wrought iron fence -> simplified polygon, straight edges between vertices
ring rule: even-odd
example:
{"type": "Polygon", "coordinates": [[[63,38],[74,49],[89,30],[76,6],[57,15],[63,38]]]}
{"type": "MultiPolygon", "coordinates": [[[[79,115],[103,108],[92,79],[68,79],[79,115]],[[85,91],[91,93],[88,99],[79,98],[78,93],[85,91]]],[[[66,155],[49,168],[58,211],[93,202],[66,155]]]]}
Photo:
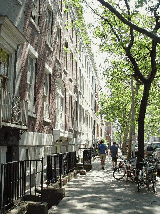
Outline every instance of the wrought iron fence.
{"type": "Polygon", "coordinates": [[[43,157],[42,159],[36,160],[29,160],[10,162],[5,164],[1,164],[1,171],[0,190],[0,194],[1,206],[0,204],[1,213],[4,213],[6,209],[7,209],[13,205],[15,200],[22,200],[26,193],[27,192],[31,195],[36,195],[36,190],[37,186],[41,186],[41,192],[43,188],[43,157]]]}
{"type": "Polygon", "coordinates": [[[76,166],[76,152],[67,152],[69,153],[49,155],[47,157],[47,180],[48,184],[57,182],[59,179],[60,183],[60,187],[61,185],[61,178],[69,173],[69,172],[74,171],[74,170],[76,166]]]}

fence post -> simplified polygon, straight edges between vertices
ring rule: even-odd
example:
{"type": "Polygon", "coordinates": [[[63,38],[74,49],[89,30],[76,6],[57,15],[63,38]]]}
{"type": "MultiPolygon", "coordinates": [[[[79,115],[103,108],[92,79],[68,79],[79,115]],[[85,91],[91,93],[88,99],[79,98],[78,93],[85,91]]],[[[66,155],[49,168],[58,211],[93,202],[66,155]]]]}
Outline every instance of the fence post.
{"type": "Polygon", "coordinates": [[[62,183],[61,179],[62,175],[62,162],[63,154],[61,154],[63,153],[59,154],[59,168],[60,180],[60,184],[59,182],[60,185],[60,189],[62,187],[62,183]]]}
{"type": "Polygon", "coordinates": [[[52,159],[51,155],[48,155],[47,158],[47,184],[49,185],[50,184],[50,180],[52,180],[52,159]]]}
{"type": "Polygon", "coordinates": [[[42,158],[42,167],[41,180],[41,203],[42,201],[42,197],[43,185],[43,156],[42,158]]]}
{"type": "Polygon", "coordinates": [[[0,211],[3,215],[4,213],[4,191],[3,193],[4,187],[4,166],[5,165],[1,164],[1,174],[0,189],[0,199],[1,197],[0,201],[1,199],[0,206],[0,211]]]}

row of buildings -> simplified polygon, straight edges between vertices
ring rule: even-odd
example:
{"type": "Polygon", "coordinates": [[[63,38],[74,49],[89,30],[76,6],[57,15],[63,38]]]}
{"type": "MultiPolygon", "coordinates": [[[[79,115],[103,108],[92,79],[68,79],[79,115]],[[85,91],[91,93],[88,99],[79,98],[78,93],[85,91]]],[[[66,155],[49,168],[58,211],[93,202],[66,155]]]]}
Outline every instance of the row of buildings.
{"type": "Polygon", "coordinates": [[[0,3],[0,162],[2,163],[20,160],[46,158],[47,155],[55,153],[76,151],[81,158],[82,149],[94,146],[99,139],[104,137],[104,130],[103,121],[100,115],[96,116],[99,106],[98,102],[100,90],[100,85],[91,51],[91,49],[86,47],[81,34],[80,30],[76,28],[75,21],[77,18],[77,12],[74,8],[66,6],[62,0],[1,0],[0,3]]]}

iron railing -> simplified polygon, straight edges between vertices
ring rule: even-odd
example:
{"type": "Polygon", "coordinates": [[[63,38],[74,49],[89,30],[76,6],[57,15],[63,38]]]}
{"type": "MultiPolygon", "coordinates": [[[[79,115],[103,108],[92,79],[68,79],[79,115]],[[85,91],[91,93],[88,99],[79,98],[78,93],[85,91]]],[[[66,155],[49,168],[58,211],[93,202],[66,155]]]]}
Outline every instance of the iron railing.
{"type": "Polygon", "coordinates": [[[67,152],[69,153],[49,155],[47,157],[47,180],[48,184],[57,182],[59,179],[60,185],[61,188],[61,178],[68,174],[69,172],[74,171],[74,170],[76,166],[76,152],[67,152]]]}
{"type": "Polygon", "coordinates": [[[14,204],[15,200],[23,200],[24,195],[25,196],[27,192],[31,195],[36,195],[36,191],[37,187],[41,186],[41,192],[43,188],[43,157],[42,159],[36,160],[29,160],[10,162],[5,164],[1,164],[1,171],[0,190],[0,194],[1,206],[0,204],[1,213],[4,213],[6,209],[10,208],[14,204]]]}
{"type": "Polygon", "coordinates": [[[19,128],[27,127],[28,125],[28,105],[27,101],[24,100],[17,96],[14,96],[2,88],[0,88],[0,126],[10,124],[8,125],[9,127],[11,123],[13,125],[16,127],[21,127],[19,128]]]}

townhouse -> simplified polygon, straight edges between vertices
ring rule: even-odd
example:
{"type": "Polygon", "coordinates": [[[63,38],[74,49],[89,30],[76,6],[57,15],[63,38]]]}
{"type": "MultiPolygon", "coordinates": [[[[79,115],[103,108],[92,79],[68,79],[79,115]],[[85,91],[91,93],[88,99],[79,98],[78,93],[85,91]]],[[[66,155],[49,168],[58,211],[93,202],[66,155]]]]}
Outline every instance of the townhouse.
{"type": "Polygon", "coordinates": [[[0,5],[0,162],[2,163],[19,160],[45,158],[45,166],[47,155],[62,152],[77,151],[77,155],[82,156],[82,148],[88,148],[94,146],[98,139],[103,137],[101,117],[96,115],[99,106],[98,103],[100,87],[94,62],[90,48],[86,48],[80,31],[76,27],[74,21],[78,18],[74,8],[67,8],[62,0],[1,0],[0,5]]]}

